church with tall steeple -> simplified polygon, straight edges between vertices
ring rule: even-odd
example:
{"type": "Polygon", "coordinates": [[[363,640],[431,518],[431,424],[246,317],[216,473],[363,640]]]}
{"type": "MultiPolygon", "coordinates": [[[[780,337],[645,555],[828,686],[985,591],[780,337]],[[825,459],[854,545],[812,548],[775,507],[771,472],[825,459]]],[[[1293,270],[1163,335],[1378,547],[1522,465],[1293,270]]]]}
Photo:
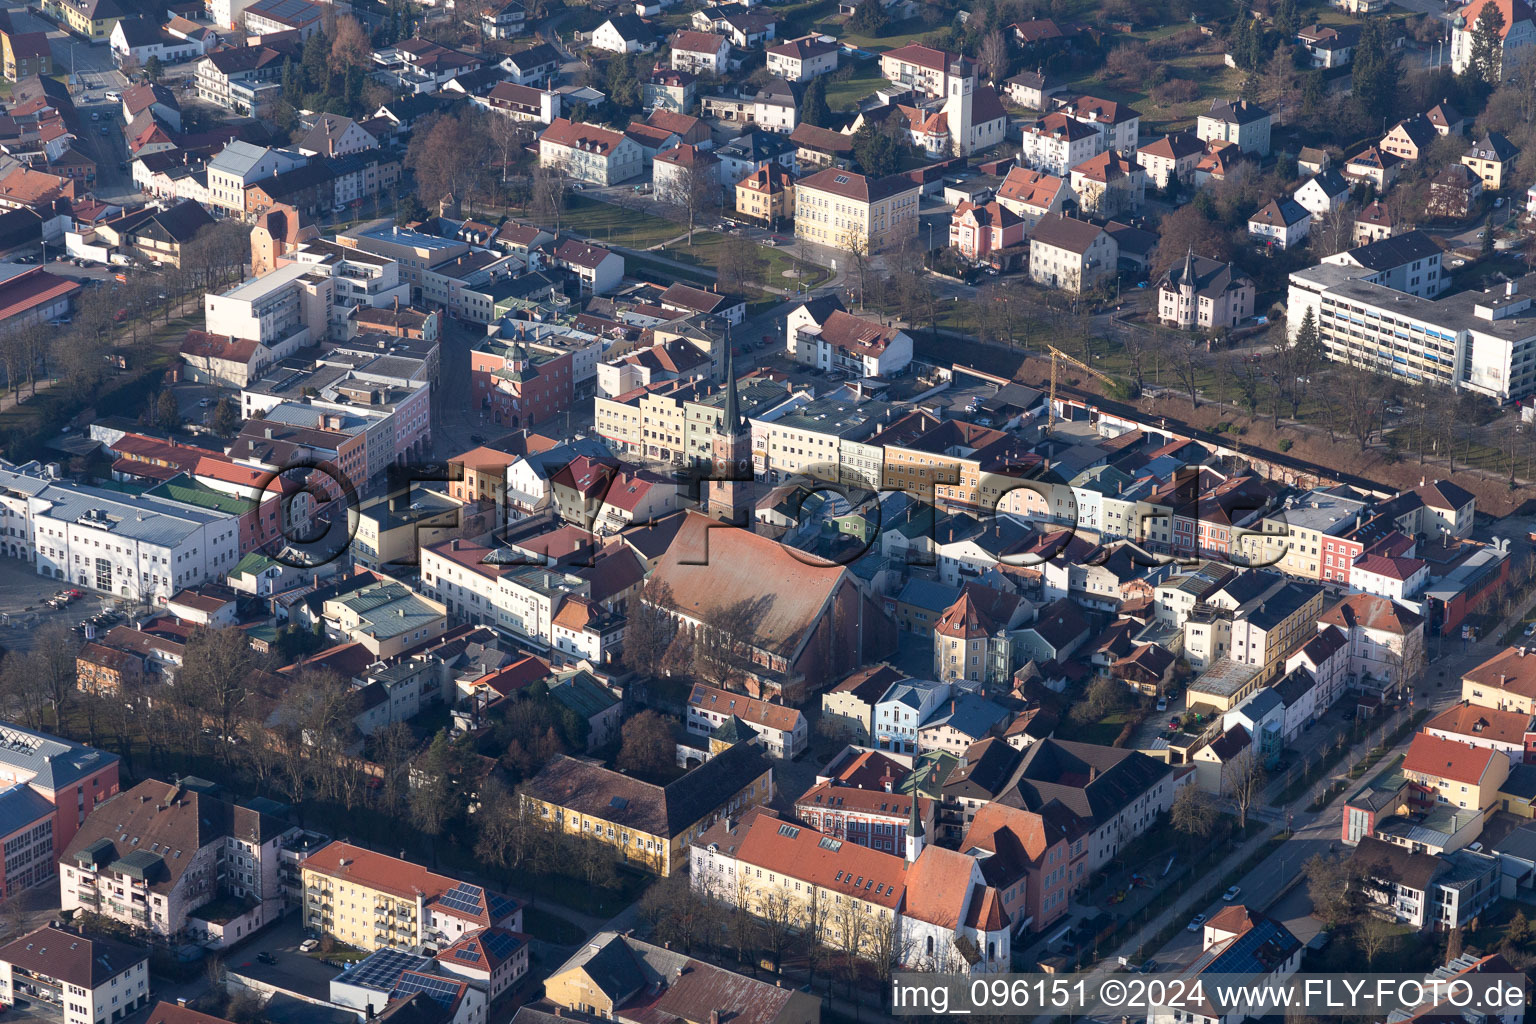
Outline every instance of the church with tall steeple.
{"type": "Polygon", "coordinates": [[[748,528],[752,527],[752,491],[753,471],[749,423],[740,411],[737,383],[732,352],[728,342],[725,367],[727,391],[721,417],[716,426],[711,448],[711,474],[706,486],[706,510],[711,518],[748,528]]]}

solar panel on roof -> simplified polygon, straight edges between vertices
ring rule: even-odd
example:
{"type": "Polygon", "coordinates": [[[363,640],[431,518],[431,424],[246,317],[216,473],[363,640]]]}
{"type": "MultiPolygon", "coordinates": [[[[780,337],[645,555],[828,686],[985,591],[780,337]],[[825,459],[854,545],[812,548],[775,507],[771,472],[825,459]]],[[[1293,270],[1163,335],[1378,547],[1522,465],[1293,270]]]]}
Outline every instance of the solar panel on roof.
{"type": "Polygon", "coordinates": [[[461,882],[437,898],[439,905],[467,914],[478,915],[484,907],[484,889],[461,882]]]}
{"type": "Polygon", "coordinates": [[[625,797],[615,796],[610,799],[610,807],[621,810],[627,808],[628,801],[625,797]]]}
{"type": "Polygon", "coordinates": [[[406,997],[417,992],[423,993],[446,1008],[450,1008],[460,993],[460,983],[440,977],[411,972],[406,972],[400,976],[399,981],[391,993],[392,1000],[406,997]]]}
{"type": "Polygon", "coordinates": [[[462,948],[454,950],[454,957],[460,960],[477,963],[482,960],[481,954],[478,950],[466,948],[462,948]]]}
{"type": "Polygon", "coordinates": [[[482,936],[481,943],[494,958],[504,959],[516,951],[520,944],[519,940],[513,935],[503,932],[494,932],[482,936]]]}
{"type": "Polygon", "coordinates": [[[376,951],[348,971],[343,978],[349,983],[380,991],[391,991],[402,972],[429,964],[431,959],[401,950],[386,948],[376,951]]]}

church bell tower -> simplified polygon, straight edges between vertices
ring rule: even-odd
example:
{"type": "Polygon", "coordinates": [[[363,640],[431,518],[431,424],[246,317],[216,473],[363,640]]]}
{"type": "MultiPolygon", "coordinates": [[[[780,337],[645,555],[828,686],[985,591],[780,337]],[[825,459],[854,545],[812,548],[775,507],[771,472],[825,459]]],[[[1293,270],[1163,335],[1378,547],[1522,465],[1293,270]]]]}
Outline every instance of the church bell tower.
{"type": "Polygon", "coordinates": [[[740,412],[731,343],[728,338],[726,360],[727,389],[721,418],[716,426],[711,452],[712,470],[706,489],[707,514],[714,519],[750,528],[753,472],[749,424],[740,412]]]}

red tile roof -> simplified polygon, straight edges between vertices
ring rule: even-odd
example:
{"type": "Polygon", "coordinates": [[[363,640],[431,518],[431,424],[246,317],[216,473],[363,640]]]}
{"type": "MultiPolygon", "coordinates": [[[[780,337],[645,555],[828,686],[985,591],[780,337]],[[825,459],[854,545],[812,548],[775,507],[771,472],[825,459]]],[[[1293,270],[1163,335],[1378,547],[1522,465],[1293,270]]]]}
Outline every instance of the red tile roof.
{"type": "Polygon", "coordinates": [[[1421,733],[1413,738],[1403,764],[1403,771],[1468,785],[1477,784],[1485,774],[1493,757],[1506,758],[1504,752],[1421,733]]]}
{"type": "Polygon", "coordinates": [[[77,282],[53,274],[41,267],[35,267],[0,283],[0,323],[66,297],[76,295],[83,287],[77,282]]]}

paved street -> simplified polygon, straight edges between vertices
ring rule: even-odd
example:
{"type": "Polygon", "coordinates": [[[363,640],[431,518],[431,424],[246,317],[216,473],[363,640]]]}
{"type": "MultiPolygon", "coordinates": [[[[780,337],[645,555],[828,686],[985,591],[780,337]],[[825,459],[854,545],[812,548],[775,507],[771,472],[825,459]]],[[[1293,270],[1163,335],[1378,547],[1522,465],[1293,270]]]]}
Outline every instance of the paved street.
{"type": "Polygon", "coordinates": [[[97,178],[92,188],[98,199],[116,201],[140,197],[126,166],[128,154],[122,132],[121,103],[108,99],[107,92],[121,93],[127,83],[126,77],[114,67],[110,48],[104,44],[92,45],[68,34],[55,24],[41,17],[29,8],[11,10],[12,25],[20,32],[47,32],[57,73],[73,75],[71,92],[82,121],[78,147],[97,160],[97,178]]]}

